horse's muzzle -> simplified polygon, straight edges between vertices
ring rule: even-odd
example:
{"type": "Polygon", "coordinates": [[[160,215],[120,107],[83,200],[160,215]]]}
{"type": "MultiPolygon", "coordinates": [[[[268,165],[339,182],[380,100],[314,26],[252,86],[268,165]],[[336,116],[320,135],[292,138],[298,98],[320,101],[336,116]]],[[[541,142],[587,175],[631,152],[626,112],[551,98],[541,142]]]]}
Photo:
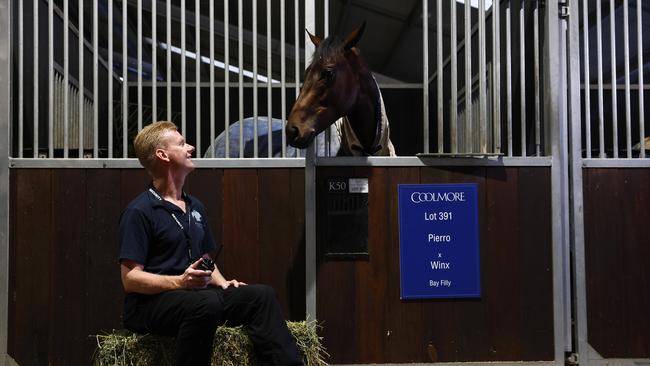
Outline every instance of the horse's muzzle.
{"type": "Polygon", "coordinates": [[[312,142],[315,136],[315,129],[309,129],[305,131],[300,131],[300,129],[294,125],[290,124],[287,124],[286,129],[286,134],[289,145],[296,148],[303,149],[309,146],[312,142]]]}

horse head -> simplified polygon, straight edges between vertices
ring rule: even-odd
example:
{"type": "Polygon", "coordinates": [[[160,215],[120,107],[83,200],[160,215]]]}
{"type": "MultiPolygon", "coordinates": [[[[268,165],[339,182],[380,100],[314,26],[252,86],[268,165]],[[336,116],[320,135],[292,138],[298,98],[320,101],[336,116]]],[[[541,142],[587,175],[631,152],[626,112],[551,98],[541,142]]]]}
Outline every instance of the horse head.
{"type": "Polygon", "coordinates": [[[330,126],[338,119],[349,114],[353,109],[364,89],[359,80],[361,75],[371,75],[356,46],[365,28],[365,21],[361,26],[354,30],[342,40],[335,36],[324,39],[307,32],[312,42],[316,46],[311,63],[306,70],[302,89],[287,119],[286,132],[287,140],[292,147],[304,148],[310,145],[315,136],[330,126]]]}

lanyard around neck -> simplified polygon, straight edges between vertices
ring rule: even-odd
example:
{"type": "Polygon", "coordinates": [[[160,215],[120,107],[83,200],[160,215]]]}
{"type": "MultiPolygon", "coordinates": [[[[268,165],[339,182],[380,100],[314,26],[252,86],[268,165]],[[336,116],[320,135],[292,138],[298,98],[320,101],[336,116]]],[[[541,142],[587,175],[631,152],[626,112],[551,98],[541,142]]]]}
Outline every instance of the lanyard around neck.
{"type": "MultiPolygon", "coordinates": [[[[186,208],[188,219],[188,226],[186,231],[183,225],[174,212],[166,208],[165,209],[171,216],[174,220],[183,234],[186,240],[187,247],[188,253],[188,260],[190,265],[192,262],[191,239],[189,232],[191,227],[191,215],[189,206],[188,204],[186,208]]],[[[164,201],[163,199],[153,188],[149,188],[149,192],[156,198],[160,201],[164,201]]]]}

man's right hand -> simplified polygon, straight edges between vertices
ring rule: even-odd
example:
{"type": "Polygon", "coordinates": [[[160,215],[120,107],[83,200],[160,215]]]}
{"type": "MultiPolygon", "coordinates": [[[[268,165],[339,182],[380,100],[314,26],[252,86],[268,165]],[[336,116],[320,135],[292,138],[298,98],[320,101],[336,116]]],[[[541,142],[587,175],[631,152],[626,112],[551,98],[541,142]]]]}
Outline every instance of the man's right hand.
{"type": "Polygon", "coordinates": [[[195,262],[190,265],[179,278],[179,287],[189,289],[206,288],[211,280],[211,276],[212,272],[198,269],[202,259],[200,258],[195,262]]]}

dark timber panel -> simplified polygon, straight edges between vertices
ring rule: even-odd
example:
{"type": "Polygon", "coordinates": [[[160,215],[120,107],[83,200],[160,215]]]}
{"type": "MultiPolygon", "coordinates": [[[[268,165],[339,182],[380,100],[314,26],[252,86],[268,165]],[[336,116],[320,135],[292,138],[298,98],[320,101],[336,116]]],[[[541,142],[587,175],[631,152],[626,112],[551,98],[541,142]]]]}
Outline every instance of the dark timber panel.
{"type": "Polygon", "coordinates": [[[647,312],[650,307],[650,272],[650,169],[590,169],[584,169],[585,257],[588,333],[588,341],[596,351],[605,358],[650,358],[650,317],[647,312]]]}
{"type": "Polygon", "coordinates": [[[550,168],[499,168],[471,167],[441,168],[353,168],[323,167],[318,170],[318,190],[323,194],[327,177],[369,177],[369,258],[358,260],[328,260],[320,256],[318,263],[317,311],[319,320],[324,323],[323,335],[332,363],[419,362],[553,360],[553,334],[551,245],[550,168]],[[474,182],[479,184],[479,215],[481,250],[482,295],[480,299],[456,299],[400,301],[399,296],[399,233],[397,212],[397,185],[405,183],[456,183],[474,182]]]}
{"type": "MultiPolygon", "coordinates": [[[[10,174],[10,252],[8,353],[21,365],[88,365],[96,345],[90,335],[104,333],[120,327],[123,293],[119,275],[117,230],[121,211],[131,200],[145,189],[150,179],[143,169],[11,169],[10,174]]],[[[267,283],[275,288],[286,315],[292,319],[303,319],[305,310],[304,225],[304,174],[302,169],[280,169],[274,170],[238,169],[232,170],[198,169],[188,177],[186,190],[197,197],[205,204],[215,239],[226,244],[220,260],[221,266],[229,276],[252,282],[267,283]]]]}

